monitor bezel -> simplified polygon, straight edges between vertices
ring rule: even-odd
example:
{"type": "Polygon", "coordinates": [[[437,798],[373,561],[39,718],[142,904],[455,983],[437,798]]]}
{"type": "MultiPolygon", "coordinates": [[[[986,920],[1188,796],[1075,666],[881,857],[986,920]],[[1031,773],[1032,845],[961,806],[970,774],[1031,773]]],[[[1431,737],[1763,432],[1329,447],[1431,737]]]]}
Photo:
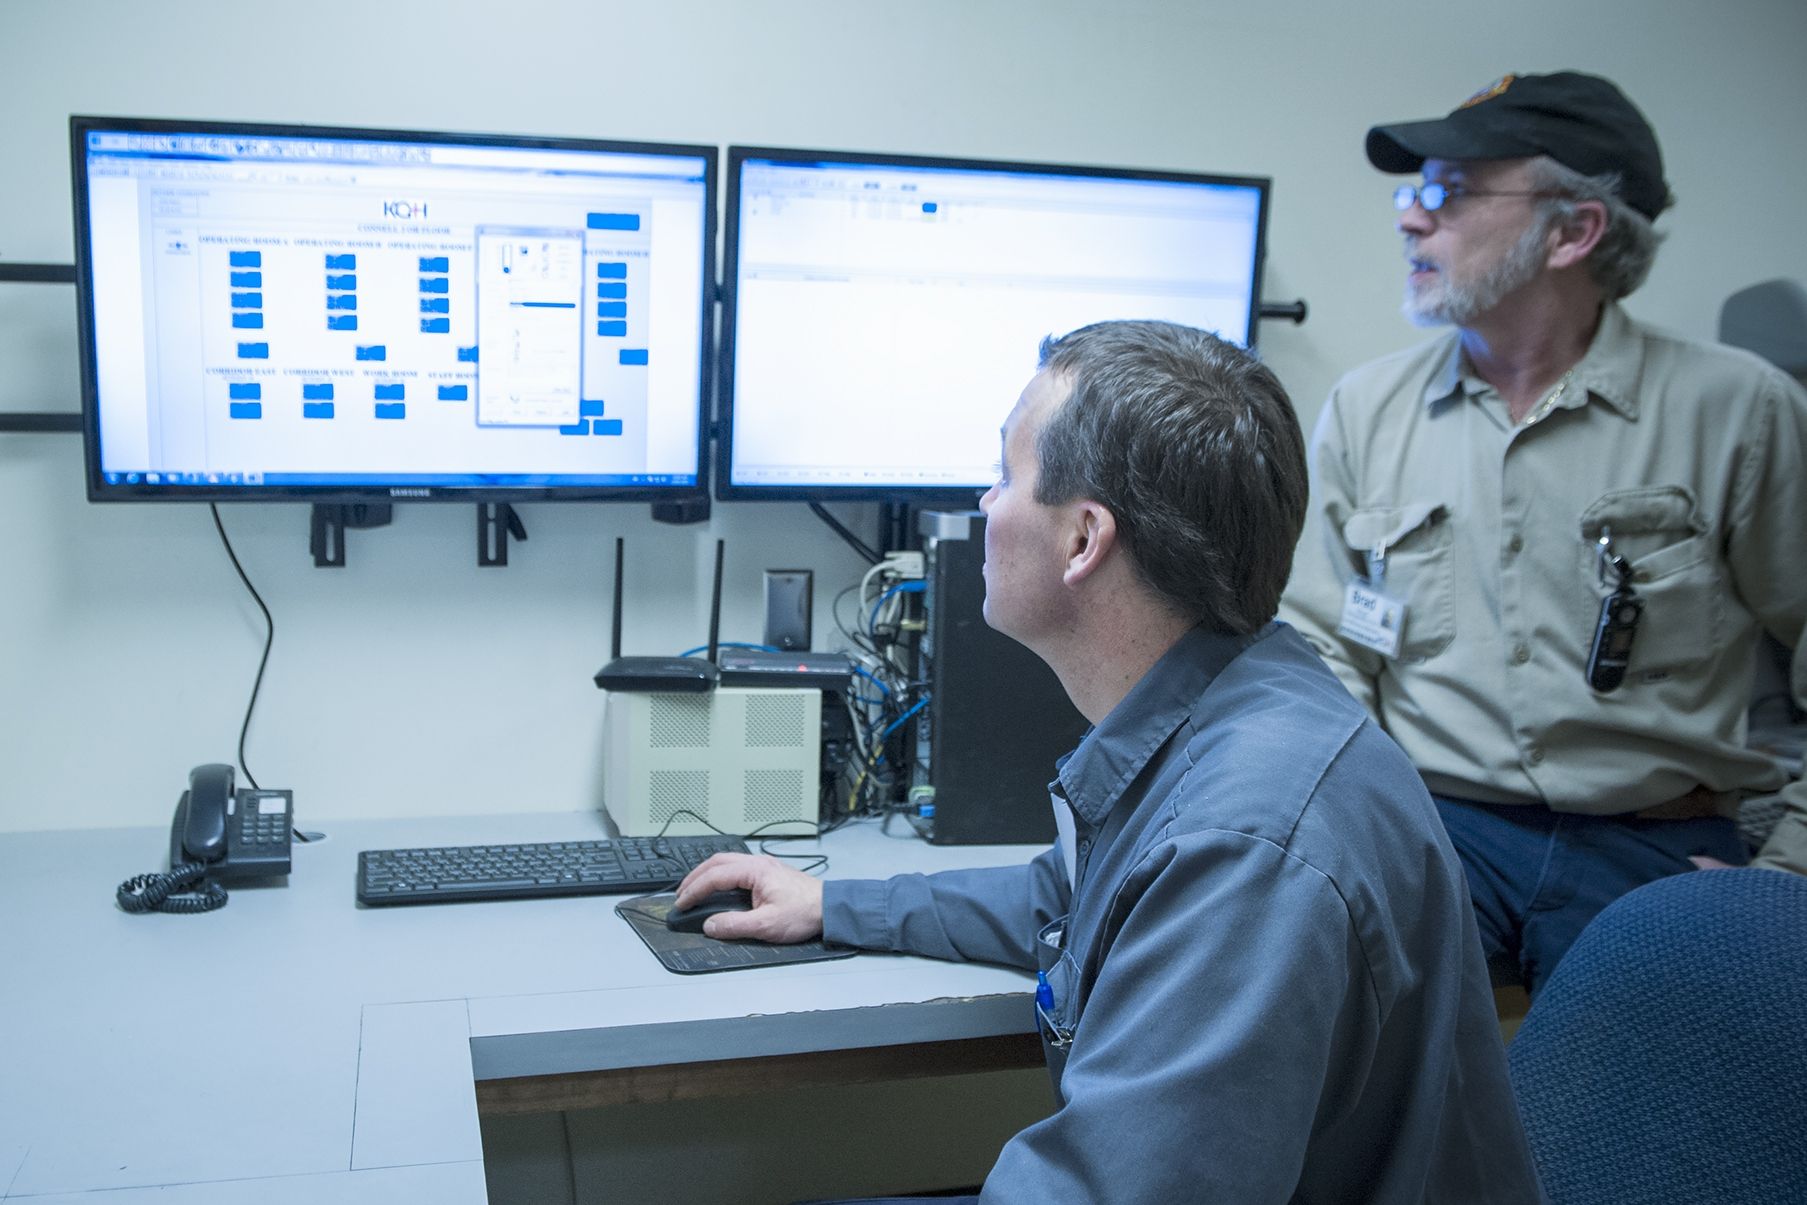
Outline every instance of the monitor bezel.
{"type": "Polygon", "coordinates": [[[190,119],[75,115],[69,118],[85,477],[89,501],[267,502],[360,503],[405,501],[456,502],[602,501],[665,502],[708,499],[710,486],[709,395],[715,380],[714,308],[717,296],[717,250],[720,148],[714,145],[530,135],[190,119]],[[98,382],[86,144],[89,132],[209,134],[402,142],[438,145],[591,152],[701,159],[703,167],[704,227],[702,233],[694,483],[684,484],[589,485],[548,483],[525,485],[429,485],[407,484],[231,485],[107,482],[101,463],[98,382]]]}
{"type": "MultiPolygon", "coordinates": [[[[885,502],[930,507],[972,507],[987,488],[890,485],[869,486],[737,484],[733,479],[735,357],[742,169],[749,160],[772,160],[802,164],[823,163],[1113,179],[1163,181],[1254,189],[1258,195],[1247,346],[1255,348],[1266,259],[1267,224],[1273,183],[1271,177],[1030,161],[1019,161],[731,144],[727,147],[724,187],[724,249],[720,277],[721,315],[718,342],[715,497],[723,501],[885,502]]],[[[1001,414],[1010,399],[1000,399],[1001,414]]]]}

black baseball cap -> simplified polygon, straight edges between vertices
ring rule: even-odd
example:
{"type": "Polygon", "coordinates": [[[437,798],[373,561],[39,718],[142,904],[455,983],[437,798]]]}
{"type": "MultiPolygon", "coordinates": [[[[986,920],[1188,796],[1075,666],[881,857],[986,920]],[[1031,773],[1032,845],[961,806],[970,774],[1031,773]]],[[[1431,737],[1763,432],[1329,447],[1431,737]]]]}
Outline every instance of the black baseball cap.
{"type": "Polygon", "coordinates": [[[1399,174],[1417,172],[1426,159],[1489,160],[1545,155],[1583,175],[1619,174],[1619,196],[1630,206],[1652,220],[1672,203],[1655,134],[1646,119],[1613,82],[1576,71],[1543,75],[1505,75],[1440,119],[1375,126],[1366,136],[1366,153],[1372,165],[1384,172],[1399,174]]]}

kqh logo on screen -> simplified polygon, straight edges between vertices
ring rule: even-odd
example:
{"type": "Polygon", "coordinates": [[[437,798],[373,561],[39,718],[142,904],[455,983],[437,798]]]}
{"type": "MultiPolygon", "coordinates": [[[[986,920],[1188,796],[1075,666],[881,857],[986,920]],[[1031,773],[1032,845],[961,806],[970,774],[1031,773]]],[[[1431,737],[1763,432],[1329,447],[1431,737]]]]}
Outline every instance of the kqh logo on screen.
{"type": "Polygon", "coordinates": [[[382,203],[383,216],[390,219],[401,220],[423,220],[427,218],[428,212],[427,203],[423,201],[405,200],[387,200],[382,203]]]}

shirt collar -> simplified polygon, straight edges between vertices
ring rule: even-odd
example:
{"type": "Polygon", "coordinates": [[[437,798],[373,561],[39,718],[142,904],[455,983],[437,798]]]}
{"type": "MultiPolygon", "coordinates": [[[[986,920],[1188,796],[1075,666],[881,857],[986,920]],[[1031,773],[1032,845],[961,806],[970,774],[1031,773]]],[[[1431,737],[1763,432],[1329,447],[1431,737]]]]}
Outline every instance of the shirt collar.
{"type": "MultiPolygon", "coordinates": [[[[1614,302],[1605,304],[1598,329],[1586,353],[1573,370],[1571,385],[1577,400],[1570,404],[1581,405],[1581,398],[1596,399],[1615,409],[1628,420],[1636,420],[1639,414],[1637,389],[1642,370],[1643,344],[1623,308],[1614,302]]],[[[1470,372],[1461,351],[1460,338],[1451,338],[1445,356],[1437,364],[1425,386],[1422,399],[1428,408],[1464,395],[1473,396],[1492,387],[1470,372]]]]}
{"type": "Polygon", "coordinates": [[[1079,817],[1092,826],[1099,826],[1131,783],[1167,741],[1190,718],[1204,692],[1220,671],[1250,643],[1250,639],[1213,633],[1194,627],[1178,640],[1058,767],[1058,778],[1050,789],[1067,801],[1079,817]]]}

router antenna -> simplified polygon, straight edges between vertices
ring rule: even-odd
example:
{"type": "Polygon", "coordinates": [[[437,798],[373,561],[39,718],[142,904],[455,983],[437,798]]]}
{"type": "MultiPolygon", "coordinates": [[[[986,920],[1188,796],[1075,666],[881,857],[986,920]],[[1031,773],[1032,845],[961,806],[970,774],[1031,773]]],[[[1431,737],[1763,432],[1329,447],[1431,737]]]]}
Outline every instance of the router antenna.
{"type": "Polygon", "coordinates": [[[712,664],[717,661],[719,646],[719,633],[725,540],[718,539],[716,546],[709,630],[708,659],[712,664]]]}
{"type": "Polygon", "coordinates": [[[622,632],[624,539],[618,536],[615,542],[615,566],[613,592],[613,608],[611,650],[611,660],[619,660],[621,656],[621,640],[622,632]]]}

